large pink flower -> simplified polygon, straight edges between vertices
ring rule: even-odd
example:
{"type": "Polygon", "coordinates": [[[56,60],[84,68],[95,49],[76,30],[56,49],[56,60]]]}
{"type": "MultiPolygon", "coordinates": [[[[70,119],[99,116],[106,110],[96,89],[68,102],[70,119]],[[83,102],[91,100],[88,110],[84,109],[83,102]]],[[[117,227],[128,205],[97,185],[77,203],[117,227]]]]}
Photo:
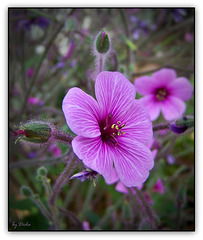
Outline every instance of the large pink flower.
{"type": "Polygon", "coordinates": [[[113,176],[114,168],[120,180],[127,187],[138,186],[148,178],[149,172],[152,168],[154,164],[151,151],[147,147],[152,140],[152,124],[149,115],[141,103],[135,99],[135,89],[132,83],[120,73],[116,72],[101,72],[96,79],[95,88],[95,94],[98,101],[78,88],[73,88],[68,91],[63,101],[63,110],[67,123],[73,132],[77,135],[72,142],[73,151],[83,162],[86,166],[103,175],[107,182],[111,182],[113,176]]]}
{"type": "Polygon", "coordinates": [[[173,120],[182,116],[186,109],[186,104],[183,102],[191,99],[193,92],[193,88],[188,79],[184,77],[177,78],[176,73],[173,69],[165,68],[153,73],[151,77],[147,76],[138,77],[135,81],[135,87],[139,94],[144,95],[140,100],[147,109],[149,113],[152,121],[153,120],[157,119],[161,111],[166,120],[173,120]]]}

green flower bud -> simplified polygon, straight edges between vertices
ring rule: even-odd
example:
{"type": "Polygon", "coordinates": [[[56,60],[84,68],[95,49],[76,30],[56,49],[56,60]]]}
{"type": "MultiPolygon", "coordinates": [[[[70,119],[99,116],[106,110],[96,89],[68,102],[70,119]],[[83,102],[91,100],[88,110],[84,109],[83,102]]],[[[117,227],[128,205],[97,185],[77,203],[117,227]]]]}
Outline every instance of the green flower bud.
{"type": "Polygon", "coordinates": [[[99,54],[104,54],[108,52],[110,49],[110,42],[108,34],[104,31],[104,30],[103,28],[97,37],[96,42],[96,48],[97,52],[101,53],[99,54]]]}
{"type": "Polygon", "coordinates": [[[175,122],[178,127],[182,127],[185,126],[189,128],[193,127],[194,125],[194,117],[182,117],[182,118],[178,120],[175,122]]]}
{"type": "Polygon", "coordinates": [[[31,122],[33,123],[29,123],[22,125],[21,126],[20,130],[19,130],[15,132],[14,131],[15,135],[23,135],[17,140],[22,140],[34,143],[44,143],[48,141],[51,136],[52,129],[51,128],[48,124],[44,123],[36,122],[31,122]]]}
{"type": "Polygon", "coordinates": [[[47,172],[48,172],[46,168],[45,167],[41,167],[37,169],[37,172],[38,176],[42,176],[43,177],[47,176],[47,172]]]}
{"type": "Polygon", "coordinates": [[[33,193],[31,189],[30,188],[26,186],[22,186],[21,189],[21,193],[26,197],[28,197],[32,196],[33,193]]]}

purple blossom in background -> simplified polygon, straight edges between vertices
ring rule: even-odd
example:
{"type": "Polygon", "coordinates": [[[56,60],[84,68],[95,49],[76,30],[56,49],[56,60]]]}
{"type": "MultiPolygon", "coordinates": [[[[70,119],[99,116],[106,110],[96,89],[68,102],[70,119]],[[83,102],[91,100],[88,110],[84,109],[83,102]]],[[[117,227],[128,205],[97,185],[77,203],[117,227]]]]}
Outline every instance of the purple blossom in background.
{"type": "Polygon", "coordinates": [[[172,69],[165,68],[160,70],[153,73],[151,77],[147,76],[143,76],[136,79],[135,83],[135,87],[139,94],[144,95],[140,100],[144,106],[145,106],[149,113],[152,121],[158,118],[161,111],[166,120],[173,120],[182,116],[186,109],[186,104],[183,102],[191,99],[193,92],[193,88],[191,84],[187,78],[183,77],[178,77],[177,79],[176,72],[172,69]]]}
{"type": "Polygon", "coordinates": [[[191,32],[186,32],[185,35],[185,41],[188,42],[193,42],[194,41],[194,37],[193,34],[189,33],[191,32]]]}
{"type": "Polygon", "coordinates": [[[50,145],[48,151],[53,153],[55,157],[57,157],[61,155],[61,149],[54,143],[50,145]]]}
{"type": "Polygon", "coordinates": [[[85,221],[82,222],[83,230],[89,231],[90,230],[90,226],[89,222],[85,221]]]}
{"type": "Polygon", "coordinates": [[[68,51],[67,52],[65,56],[65,60],[69,60],[71,58],[73,51],[75,47],[74,41],[71,41],[69,45],[68,51]]]}
{"type": "Polygon", "coordinates": [[[97,101],[93,98],[78,88],[74,88],[70,89],[64,98],[62,107],[68,125],[73,132],[77,135],[72,142],[73,151],[83,162],[87,167],[103,175],[106,181],[110,182],[112,179],[114,167],[121,182],[127,187],[138,186],[142,184],[149,176],[149,170],[151,170],[154,164],[152,154],[148,147],[152,140],[152,123],[148,114],[140,101],[135,100],[135,89],[129,80],[119,72],[101,72],[97,77],[95,85],[95,93],[97,101]]]}
{"type": "Polygon", "coordinates": [[[169,154],[168,154],[166,159],[167,159],[168,164],[173,165],[175,163],[175,159],[173,155],[169,154]]]}
{"type": "Polygon", "coordinates": [[[50,23],[50,22],[47,18],[40,16],[42,17],[34,17],[30,19],[24,19],[19,21],[18,24],[18,28],[21,30],[26,30],[24,31],[30,30],[32,25],[36,25],[44,29],[48,27],[50,23]]]}
{"type": "Polygon", "coordinates": [[[30,67],[30,69],[29,67],[26,73],[26,76],[30,78],[34,75],[34,68],[30,67]]]}
{"type": "Polygon", "coordinates": [[[183,20],[184,16],[188,15],[187,14],[186,10],[182,9],[172,9],[172,14],[175,21],[175,22],[179,22],[183,20]]]}
{"type": "Polygon", "coordinates": [[[131,21],[134,25],[132,30],[133,34],[133,38],[136,40],[140,38],[141,35],[146,36],[149,32],[150,31],[154,31],[156,29],[156,25],[154,24],[151,25],[146,22],[148,21],[142,20],[141,20],[135,16],[133,15],[131,15],[130,18],[131,21]]]}
{"type": "Polygon", "coordinates": [[[32,105],[34,105],[43,106],[44,104],[45,103],[38,98],[36,97],[29,97],[28,99],[28,103],[32,105]]]}
{"type": "Polygon", "coordinates": [[[158,179],[156,183],[153,188],[153,191],[156,192],[161,193],[159,194],[164,194],[165,192],[165,188],[161,179],[158,179]]]}

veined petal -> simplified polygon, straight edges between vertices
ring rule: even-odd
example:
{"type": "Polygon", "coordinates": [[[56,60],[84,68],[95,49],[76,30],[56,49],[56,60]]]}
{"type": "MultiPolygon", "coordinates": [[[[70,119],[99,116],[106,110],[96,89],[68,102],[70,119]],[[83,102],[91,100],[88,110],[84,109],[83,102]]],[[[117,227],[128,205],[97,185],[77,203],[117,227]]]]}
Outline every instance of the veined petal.
{"type": "Polygon", "coordinates": [[[161,108],[164,118],[169,121],[176,119],[182,116],[186,109],[186,104],[180,99],[176,97],[171,96],[167,96],[169,97],[163,102],[162,103],[161,108]]]}
{"type": "Polygon", "coordinates": [[[154,78],[147,76],[144,76],[136,78],[135,83],[134,83],[136,91],[142,95],[152,94],[155,88],[156,81],[155,83],[154,78]]]}
{"type": "Polygon", "coordinates": [[[110,181],[108,180],[110,179],[105,179],[105,180],[107,184],[112,184],[116,183],[119,179],[119,178],[115,169],[113,169],[112,177],[110,181]]]}
{"type": "Polygon", "coordinates": [[[119,115],[121,113],[129,108],[131,103],[134,98],[135,100],[135,88],[133,85],[125,76],[118,72],[110,72],[104,71],[106,72],[101,72],[98,76],[96,80],[95,89],[95,93],[102,115],[102,116],[106,117],[107,115],[111,113],[113,117],[117,118],[119,115]]]}
{"type": "Polygon", "coordinates": [[[155,79],[156,83],[156,88],[163,87],[165,87],[172,83],[176,78],[177,74],[176,76],[176,71],[172,69],[164,68],[160,70],[153,73],[152,76],[155,79]]]}
{"type": "Polygon", "coordinates": [[[147,146],[152,142],[153,135],[152,126],[152,122],[150,118],[149,114],[143,105],[139,100],[134,100],[134,102],[125,114],[121,117],[120,116],[120,121],[126,125],[123,129],[124,133],[125,131],[126,136],[130,138],[140,142],[147,146]]]}
{"type": "Polygon", "coordinates": [[[185,101],[190,100],[192,96],[193,92],[193,87],[187,78],[183,77],[179,77],[181,78],[178,78],[170,84],[169,89],[172,96],[173,94],[173,96],[181,99],[185,101]]]}
{"type": "Polygon", "coordinates": [[[116,185],[115,189],[119,192],[126,194],[128,194],[128,190],[125,185],[121,182],[119,181],[116,185]]]}
{"type": "Polygon", "coordinates": [[[139,99],[139,100],[144,106],[148,112],[150,116],[152,121],[156,120],[159,116],[161,109],[161,104],[159,102],[155,102],[154,99],[154,95],[148,95],[144,97],[139,99]]]}
{"type": "Polygon", "coordinates": [[[100,135],[99,118],[99,114],[98,105],[95,99],[90,96],[80,89],[78,88],[71,88],[68,92],[64,98],[62,105],[62,107],[65,117],[67,123],[70,128],[75,134],[80,135],[86,137],[95,137],[100,135]]]}
{"type": "Polygon", "coordinates": [[[144,144],[140,143],[137,141],[129,139],[127,136],[123,135],[124,136],[120,137],[118,145],[114,149],[114,164],[119,178],[124,185],[128,187],[135,187],[140,185],[144,182],[145,182],[149,175],[149,170],[151,170],[154,164],[154,163],[151,151],[144,144]]]}
{"type": "Polygon", "coordinates": [[[101,137],[89,138],[84,137],[80,136],[78,136],[73,139],[72,144],[73,150],[76,155],[82,160],[85,165],[91,169],[96,171],[104,176],[104,177],[107,182],[111,182],[114,176],[113,175],[113,159],[111,147],[102,141],[101,137]]]}

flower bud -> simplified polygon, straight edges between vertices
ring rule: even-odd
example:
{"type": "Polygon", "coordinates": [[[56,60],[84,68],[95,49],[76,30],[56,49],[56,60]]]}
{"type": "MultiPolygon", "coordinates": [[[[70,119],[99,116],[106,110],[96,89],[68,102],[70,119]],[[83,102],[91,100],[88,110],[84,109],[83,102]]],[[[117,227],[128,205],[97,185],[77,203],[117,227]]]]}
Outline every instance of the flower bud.
{"type": "Polygon", "coordinates": [[[110,49],[110,40],[108,35],[104,30],[103,28],[97,37],[96,42],[96,49],[98,53],[102,54],[106,54],[110,49]]]}
{"type": "Polygon", "coordinates": [[[48,172],[46,168],[45,167],[41,167],[37,169],[37,172],[38,176],[46,177],[47,176],[47,172],[48,172]]]}
{"type": "Polygon", "coordinates": [[[33,193],[31,189],[30,188],[26,186],[22,186],[21,189],[21,193],[26,197],[28,197],[32,196],[33,193]]]}
{"type": "Polygon", "coordinates": [[[177,134],[180,134],[185,132],[188,128],[192,128],[194,125],[194,117],[182,117],[182,118],[177,120],[176,122],[171,124],[169,128],[170,128],[170,130],[177,134]]]}
{"type": "Polygon", "coordinates": [[[20,130],[16,131],[17,132],[13,131],[15,135],[23,135],[19,137],[18,140],[23,140],[34,143],[44,143],[48,141],[51,136],[52,129],[51,128],[48,124],[39,122],[31,122],[33,123],[29,123],[22,125],[21,126],[20,130]]]}

